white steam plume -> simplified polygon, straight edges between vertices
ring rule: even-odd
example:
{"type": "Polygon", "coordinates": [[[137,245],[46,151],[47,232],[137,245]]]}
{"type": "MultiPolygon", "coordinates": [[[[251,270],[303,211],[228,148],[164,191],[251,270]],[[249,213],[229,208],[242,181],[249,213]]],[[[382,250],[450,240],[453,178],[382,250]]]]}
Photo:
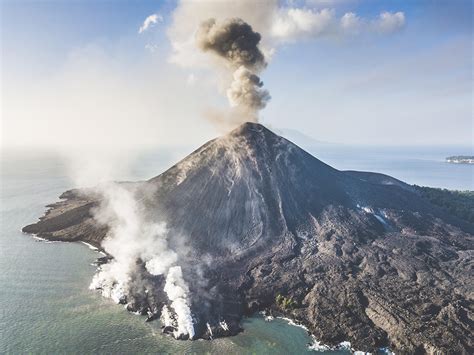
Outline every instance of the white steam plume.
{"type": "Polygon", "coordinates": [[[188,299],[189,290],[183,278],[181,266],[173,266],[168,271],[164,290],[171,302],[171,306],[174,310],[177,316],[177,328],[173,335],[177,338],[183,334],[187,334],[192,339],[195,333],[193,325],[193,321],[187,299],[188,299]]]}
{"type": "Polygon", "coordinates": [[[98,192],[102,198],[101,204],[94,212],[94,218],[101,224],[109,227],[109,232],[106,238],[102,243],[104,250],[113,257],[112,262],[102,265],[90,284],[90,289],[100,289],[103,296],[111,298],[118,303],[125,303],[139,295],[145,298],[146,288],[136,286],[136,280],[141,278],[139,263],[143,262],[147,271],[153,275],[163,275],[168,274],[164,291],[166,292],[176,315],[177,320],[175,337],[188,336],[193,339],[194,333],[193,323],[187,299],[190,292],[182,276],[181,266],[172,266],[178,262],[178,255],[173,250],[169,249],[167,239],[168,232],[164,223],[155,223],[144,218],[143,208],[137,200],[132,187],[117,183],[110,183],[99,186],[98,192]]]}

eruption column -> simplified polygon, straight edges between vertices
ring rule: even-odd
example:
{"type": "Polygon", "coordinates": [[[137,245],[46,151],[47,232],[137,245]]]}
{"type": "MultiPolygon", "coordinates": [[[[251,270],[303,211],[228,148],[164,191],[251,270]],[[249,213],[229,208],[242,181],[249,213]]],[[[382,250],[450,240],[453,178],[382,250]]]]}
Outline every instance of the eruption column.
{"type": "Polygon", "coordinates": [[[260,33],[253,31],[251,26],[240,18],[232,18],[219,22],[211,18],[200,25],[196,35],[196,42],[198,47],[202,50],[212,52],[220,58],[224,60],[227,68],[232,71],[233,80],[227,92],[227,96],[231,106],[237,109],[240,113],[244,115],[244,120],[251,119],[257,122],[258,118],[258,111],[264,108],[270,99],[268,91],[262,88],[263,83],[257,74],[267,66],[264,56],[258,46],[261,39],[260,33]]]}

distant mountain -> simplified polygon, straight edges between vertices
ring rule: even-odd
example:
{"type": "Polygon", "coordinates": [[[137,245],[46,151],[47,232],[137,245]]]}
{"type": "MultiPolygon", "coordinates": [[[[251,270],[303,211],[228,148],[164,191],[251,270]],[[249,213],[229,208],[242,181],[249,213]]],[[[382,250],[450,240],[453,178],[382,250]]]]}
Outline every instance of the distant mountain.
{"type": "MultiPolygon", "coordinates": [[[[171,248],[179,252],[184,275],[189,285],[197,337],[205,338],[235,334],[239,331],[241,316],[263,310],[290,317],[304,324],[317,339],[330,345],[349,340],[356,350],[371,351],[386,345],[398,353],[472,353],[474,349],[472,334],[472,317],[474,226],[433,205],[407,184],[383,174],[338,171],[312,156],[291,142],[254,123],[246,123],[228,134],[207,143],[162,174],[147,181],[133,185],[150,218],[166,222],[173,235],[187,236],[186,244],[176,238],[170,240],[171,248]]],[[[72,190],[62,195],[63,201],[53,205],[44,218],[22,230],[53,240],[81,240],[99,246],[108,231],[93,221],[91,210],[100,202],[93,191],[72,190]]],[[[158,291],[128,305],[131,310],[154,311],[170,301],[158,291]]],[[[163,279],[151,278],[158,290],[163,289],[163,279]]]]}
{"type": "Polygon", "coordinates": [[[300,131],[295,129],[285,128],[279,128],[274,130],[274,132],[288,140],[296,144],[306,150],[310,150],[311,148],[323,146],[333,146],[336,144],[329,142],[321,141],[314,138],[300,131]]]}

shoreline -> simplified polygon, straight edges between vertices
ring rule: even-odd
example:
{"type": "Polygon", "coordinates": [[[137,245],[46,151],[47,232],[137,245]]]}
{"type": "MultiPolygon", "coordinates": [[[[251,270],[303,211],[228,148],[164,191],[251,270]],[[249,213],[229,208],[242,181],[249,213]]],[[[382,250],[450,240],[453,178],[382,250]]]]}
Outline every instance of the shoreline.
{"type": "Polygon", "coordinates": [[[34,233],[30,233],[20,230],[20,232],[24,235],[32,238],[36,242],[40,242],[48,244],[51,243],[74,243],[81,244],[85,245],[88,249],[96,252],[104,256],[109,256],[101,247],[97,247],[91,243],[83,241],[79,239],[75,240],[55,239],[49,239],[46,237],[41,237],[34,233]]]}
{"type": "MultiPolygon", "coordinates": [[[[279,319],[285,321],[290,326],[297,327],[303,329],[307,334],[311,338],[312,342],[307,344],[307,349],[318,352],[322,351],[343,350],[347,350],[352,352],[355,354],[365,354],[365,352],[357,351],[351,348],[351,343],[348,341],[344,341],[334,346],[331,346],[318,341],[305,325],[291,318],[282,315],[274,316],[273,319],[267,320],[265,315],[266,311],[262,311],[256,312],[247,317],[248,318],[264,319],[265,323],[274,321],[274,319],[279,319]]],[[[37,242],[52,243],[62,242],[67,243],[77,243],[85,245],[90,250],[105,256],[108,256],[105,252],[92,244],[81,240],[70,241],[64,240],[52,240],[29,233],[23,232],[23,234],[30,236],[37,242]]],[[[123,306],[127,311],[127,313],[142,316],[139,311],[129,311],[127,308],[128,303],[123,306]]],[[[207,340],[202,338],[197,339],[198,340],[207,340]]],[[[241,324],[243,330],[246,331],[242,324],[241,324]]],[[[242,323],[243,317],[240,323],[242,323]]],[[[95,264],[91,264],[96,266],[95,264]]]]}
{"type": "MultiPolygon", "coordinates": [[[[354,349],[351,345],[351,341],[343,341],[336,345],[332,346],[324,344],[315,337],[304,324],[300,323],[293,319],[283,316],[275,316],[274,319],[267,320],[266,311],[261,311],[250,317],[264,318],[265,322],[271,322],[275,319],[279,319],[284,321],[291,326],[300,328],[306,331],[311,338],[313,343],[307,343],[307,348],[316,352],[327,351],[347,350],[354,354],[359,355],[367,354],[366,352],[354,349]]],[[[385,354],[392,355],[396,354],[387,347],[383,347],[376,350],[385,354]]]]}

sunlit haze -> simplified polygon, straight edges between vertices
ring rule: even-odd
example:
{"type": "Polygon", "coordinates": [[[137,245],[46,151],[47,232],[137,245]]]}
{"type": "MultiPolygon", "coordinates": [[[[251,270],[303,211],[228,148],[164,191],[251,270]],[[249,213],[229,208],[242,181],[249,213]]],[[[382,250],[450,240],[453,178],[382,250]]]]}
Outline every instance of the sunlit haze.
{"type": "Polygon", "coordinates": [[[1,4],[2,28],[2,146],[7,147],[112,147],[116,146],[133,147],[192,144],[196,146],[228,129],[214,125],[208,114],[225,115],[228,108],[226,92],[230,75],[223,70],[213,68],[215,57],[196,48],[193,38],[197,24],[211,17],[222,18],[238,16],[250,24],[262,37],[260,46],[268,65],[259,75],[272,98],[260,113],[260,122],[271,128],[290,128],[322,141],[353,144],[413,145],[422,144],[472,144],[472,3],[468,1],[439,2],[417,1],[246,1],[230,4],[220,2],[128,1],[21,1],[3,0],[1,4]]]}

